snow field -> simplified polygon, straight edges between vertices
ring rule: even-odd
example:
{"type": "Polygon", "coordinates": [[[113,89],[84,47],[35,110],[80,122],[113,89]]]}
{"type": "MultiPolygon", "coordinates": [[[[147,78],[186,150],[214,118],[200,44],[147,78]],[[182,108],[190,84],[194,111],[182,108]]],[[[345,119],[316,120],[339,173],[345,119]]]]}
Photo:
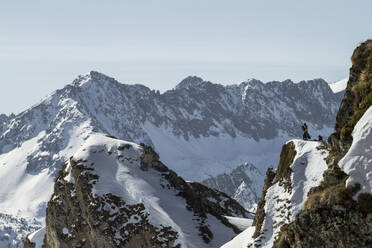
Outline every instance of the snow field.
{"type": "Polygon", "coordinates": [[[361,185],[361,189],[354,197],[355,200],[357,200],[359,194],[363,193],[367,193],[372,194],[372,107],[369,108],[355,126],[352,134],[353,140],[352,144],[349,150],[345,156],[340,160],[339,165],[343,170],[343,171],[349,175],[349,177],[346,182],[346,186],[352,186],[358,183],[361,185]]]}

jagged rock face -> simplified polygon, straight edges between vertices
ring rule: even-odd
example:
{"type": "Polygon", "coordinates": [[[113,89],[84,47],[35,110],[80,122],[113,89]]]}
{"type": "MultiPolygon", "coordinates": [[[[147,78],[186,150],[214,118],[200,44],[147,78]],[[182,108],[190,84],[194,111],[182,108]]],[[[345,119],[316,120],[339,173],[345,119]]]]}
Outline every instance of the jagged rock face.
{"type": "Polygon", "coordinates": [[[327,190],[337,190],[337,196],[329,192],[324,194],[324,199],[328,198],[326,205],[324,200],[317,202],[317,206],[313,204],[306,209],[300,212],[292,223],[282,228],[280,237],[274,246],[282,248],[291,247],[301,247],[305,248],[320,247],[330,247],[345,248],[370,247],[372,243],[372,216],[370,212],[371,203],[369,204],[367,212],[361,206],[350,200],[357,190],[353,190],[330,188],[327,190]]]}
{"type": "Polygon", "coordinates": [[[341,103],[340,108],[337,114],[335,128],[335,133],[331,138],[331,147],[335,152],[339,152],[341,156],[345,154],[351,145],[352,140],[351,133],[354,127],[357,122],[372,103],[372,40],[368,40],[355,49],[351,59],[352,61],[352,66],[350,69],[350,75],[344,97],[341,103]]]}
{"type": "Polygon", "coordinates": [[[254,218],[253,225],[233,239],[232,241],[224,245],[223,248],[250,247],[248,248],[258,247],[269,248],[273,247],[280,237],[281,232],[284,227],[295,220],[296,216],[301,210],[306,201],[306,196],[312,187],[318,186],[322,179],[323,172],[327,169],[327,165],[324,159],[329,154],[322,142],[314,141],[292,140],[283,146],[277,171],[271,169],[267,171],[265,183],[261,198],[254,218]]]}
{"type": "Polygon", "coordinates": [[[246,88],[245,94],[243,94],[243,100],[245,106],[249,106],[244,114],[249,117],[248,122],[253,124],[248,126],[258,133],[258,137],[271,138],[275,136],[277,131],[283,129],[294,136],[298,136],[302,132],[297,128],[303,121],[311,119],[311,123],[321,126],[324,121],[331,123],[334,117],[329,112],[336,112],[339,104],[332,104],[339,96],[328,90],[328,85],[324,84],[323,80],[319,79],[305,82],[305,81],[295,84],[289,80],[280,83],[276,82],[272,82],[264,84],[256,80],[250,82],[246,88]],[[280,122],[277,122],[277,116],[282,117],[280,122]],[[283,112],[283,109],[290,110],[287,112],[283,112]],[[257,114],[257,110],[260,114],[258,118],[257,114]],[[307,99],[306,95],[312,96],[307,99]],[[260,134],[265,132],[265,136],[260,134]],[[322,99],[320,102],[318,99],[322,99]]]}
{"type": "Polygon", "coordinates": [[[10,120],[15,117],[15,116],[16,115],[12,114],[9,116],[8,116],[4,114],[0,114],[0,137],[2,134],[6,129],[8,125],[10,120]]]}
{"type": "MultiPolygon", "coordinates": [[[[230,197],[225,193],[206,186],[202,184],[195,182],[191,182],[190,185],[193,190],[202,198],[206,199],[205,205],[206,205],[207,210],[205,211],[217,214],[221,216],[242,216],[246,218],[253,218],[253,215],[251,214],[236,201],[230,197]]],[[[237,229],[234,231],[239,232],[237,229]]]]}
{"type": "MultiPolygon", "coordinates": [[[[234,232],[239,232],[239,229],[227,221],[224,215],[246,217],[252,216],[235,201],[223,193],[197,183],[187,183],[175,173],[159,161],[159,156],[148,146],[141,147],[134,144],[100,136],[98,144],[93,136],[87,141],[90,145],[84,146],[76,156],[71,158],[69,162],[65,164],[56,181],[52,198],[48,203],[46,221],[46,233],[44,241],[44,247],[175,247],[212,247],[222,244],[220,240],[231,238],[234,232]],[[164,215],[160,206],[168,208],[164,215]],[[151,184],[150,189],[144,180],[151,184]],[[114,172],[110,175],[112,168],[114,172]],[[183,202],[184,206],[179,205],[183,202]]],[[[25,247],[32,247],[32,240],[25,239],[25,247]]]]}
{"type": "Polygon", "coordinates": [[[255,226],[255,230],[253,238],[257,238],[264,233],[262,230],[262,226],[264,221],[265,215],[265,209],[266,199],[265,199],[268,189],[276,182],[279,186],[283,186],[286,192],[290,194],[292,193],[292,184],[291,177],[292,171],[290,167],[293,163],[293,161],[296,155],[296,151],[294,142],[290,142],[284,145],[283,145],[277,170],[275,173],[270,169],[266,172],[266,177],[261,199],[259,203],[257,211],[254,219],[253,226],[255,226]]]}
{"type": "Polygon", "coordinates": [[[254,238],[258,237],[261,232],[261,228],[264,220],[265,214],[264,208],[265,204],[265,200],[266,194],[268,189],[273,185],[276,174],[273,170],[272,168],[269,168],[266,173],[263,190],[262,191],[262,195],[260,200],[258,204],[258,206],[253,223],[253,226],[255,226],[255,231],[253,235],[254,238]]]}
{"type": "Polygon", "coordinates": [[[53,199],[48,203],[46,223],[47,227],[46,235],[44,243],[46,247],[142,247],[173,247],[174,242],[177,237],[177,233],[170,227],[158,228],[150,224],[148,219],[148,215],[143,204],[128,204],[117,196],[111,194],[107,194],[102,197],[92,195],[92,187],[89,183],[93,180],[99,180],[99,176],[94,174],[89,173],[89,168],[84,166],[81,161],[76,162],[72,159],[70,162],[72,167],[71,175],[74,179],[75,183],[69,183],[63,179],[66,175],[63,171],[56,181],[53,199]]]}
{"type": "MultiPolygon", "coordinates": [[[[350,71],[350,76],[345,95],[338,112],[335,129],[336,133],[329,138],[331,152],[327,159],[328,168],[323,175],[323,182],[317,187],[311,188],[305,205],[305,209],[298,214],[293,222],[283,227],[280,237],[274,247],[339,247],[343,248],[350,247],[371,247],[372,241],[372,192],[366,193],[355,195],[360,189],[361,185],[369,182],[362,182],[355,184],[346,184],[351,175],[347,175],[339,165],[362,163],[367,171],[371,164],[362,161],[363,153],[369,153],[369,150],[352,150],[353,154],[359,153],[359,161],[351,156],[348,151],[352,148],[353,140],[352,133],[357,123],[372,105],[372,41],[370,40],[361,44],[354,52],[352,58],[353,65],[350,71]],[[345,161],[345,159],[354,159],[354,161],[345,161]]],[[[365,147],[372,144],[367,132],[355,142],[362,142],[365,147]]]]}
{"type": "Polygon", "coordinates": [[[262,173],[252,164],[247,163],[240,166],[234,169],[228,175],[227,173],[221,174],[215,177],[211,177],[207,179],[202,181],[202,183],[216,189],[224,192],[235,199],[243,206],[247,209],[254,210],[259,199],[260,193],[262,190],[263,184],[263,180],[261,180],[263,177],[262,173]]]}

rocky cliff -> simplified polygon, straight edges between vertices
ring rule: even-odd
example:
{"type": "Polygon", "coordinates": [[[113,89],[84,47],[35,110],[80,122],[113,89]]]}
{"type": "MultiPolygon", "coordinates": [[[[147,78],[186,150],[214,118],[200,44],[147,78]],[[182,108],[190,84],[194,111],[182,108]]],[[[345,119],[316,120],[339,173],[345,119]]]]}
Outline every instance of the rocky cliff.
{"type": "Polygon", "coordinates": [[[303,210],[298,214],[293,222],[283,227],[275,247],[339,247],[343,248],[350,247],[372,247],[372,193],[370,185],[372,184],[372,164],[370,158],[370,148],[372,144],[371,127],[371,114],[369,110],[372,105],[372,39],[361,44],[354,52],[352,56],[352,66],[350,70],[350,76],[344,97],[339,110],[335,127],[335,133],[330,137],[329,147],[330,153],[327,159],[327,169],[323,175],[323,180],[319,186],[311,189],[303,210]]]}
{"type": "Polygon", "coordinates": [[[4,114],[0,114],[0,135],[5,131],[7,126],[8,126],[10,120],[15,117],[15,116],[16,115],[12,114],[9,116],[8,116],[4,114]]]}
{"type": "Polygon", "coordinates": [[[342,247],[372,247],[372,155],[371,151],[372,137],[372,40],[363,43],[355,50],[352,56],[352,66],[345,94],[336,118],[335,133],[330,136],[327,144],[323,142],[292,140],[283,146],[276,172],[268,171],[264,188],[252,226],[223,246],[224,248],[249,247],[277,247],[281,248],[296,247],[342,247]]]}
{"type": "Polygon", "coordinates": [[[327,168],[325,159],[328,153],[324,146],[321,142],[315,141],[291,140],[284,145],[280,156],[279,164],[276,170],[271,169],[267,170],[265,183],[252,226],[247,229],[222,247],[226,248],[249,247],[264,247],[269,248],[273,247],[278,237],[283,226],[292,222],[297,214],[301,211],[303,205],[306,201],[307,195],[311,188],[319,185],[322,180],[322,174],[327,168]]]}
{"type": "Polygon", "coordinates": [[[212,189],[198,183],[188,183],[164,165],[151,147],[122,141],[98,134],[91,136],[81,148],[63,167],[55,183],[54,192],[48,204],[46,218],[45,236],[35,240],[35,233],[25,240],[25,247],[31,247],[43,243],[43,247],[175,247],[217,247],[230,239],[239,229],[228,221],[225,216],[252,218],[251,214],[224,193],[212,189]]]}

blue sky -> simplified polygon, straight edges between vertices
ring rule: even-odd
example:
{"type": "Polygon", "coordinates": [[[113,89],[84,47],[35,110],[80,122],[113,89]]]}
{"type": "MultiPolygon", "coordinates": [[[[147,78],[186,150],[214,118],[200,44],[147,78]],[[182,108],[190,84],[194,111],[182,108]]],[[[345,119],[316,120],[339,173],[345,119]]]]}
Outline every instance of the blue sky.
{"type": "Polygon", "coordinates": [[[352,51],[361,42],[372,37],[371,27],[372,19],[372,0],[346,1],[300,1],[296,0],[270,1],[248,1],[190,0],[186,1],[164,0],[133,1],[117,0],[74,0],[56,1],[46,0],[20,1],[0,0],[0,113],[18,113],[32,105],[51,92],[66,85],[79,75],[92,70],[97,70],[115,78],[124,83],[142,83],[151,88],[163,91],[172,88],[187,75],[197,75],[213,82],[227,84],[238,83],[249,78],[256,78],[265,81],[291,79],[298,81],[304,79],[323,78],[329,81],[339,80],[348,76],[352,51]]]}

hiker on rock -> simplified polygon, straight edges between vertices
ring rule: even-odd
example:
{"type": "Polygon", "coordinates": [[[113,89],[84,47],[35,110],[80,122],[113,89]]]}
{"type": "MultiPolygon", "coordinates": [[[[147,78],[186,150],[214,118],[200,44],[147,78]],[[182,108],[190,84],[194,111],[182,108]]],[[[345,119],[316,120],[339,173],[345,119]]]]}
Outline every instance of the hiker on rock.
{"type": "Polygon", "coordinates": [[[304,133],[303,134],[303,139],[306,140],[310,140],[311,138],[308,132],[308,127],[306,123],[304,123],[304,125],[302,127],[304,133]]]}

